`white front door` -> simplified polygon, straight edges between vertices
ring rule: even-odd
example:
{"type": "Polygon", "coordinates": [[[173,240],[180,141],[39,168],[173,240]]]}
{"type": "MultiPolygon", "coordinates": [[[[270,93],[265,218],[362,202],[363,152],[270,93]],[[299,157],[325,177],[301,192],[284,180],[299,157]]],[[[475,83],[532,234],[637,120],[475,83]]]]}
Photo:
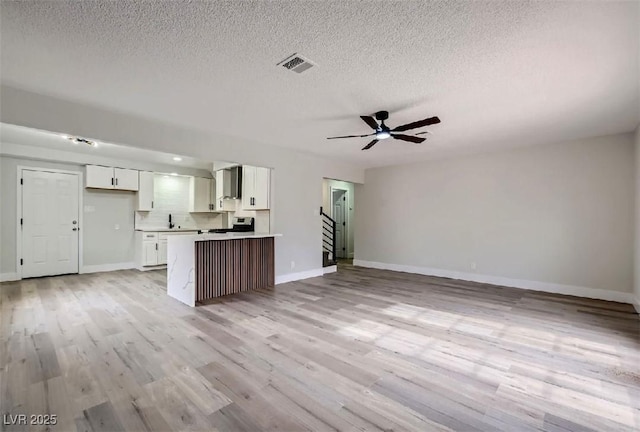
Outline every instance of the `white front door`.
{"type": "Polygon", "coordinates": [[[79,175],[51,172],[26,170],[22,171],[23,184],[22,189],[22,278],[62,274],[78,273],[79,228],[79,175]]]}
{"type": "Polygon", "coordinates": [[[346,243],[346,205],[347,207],[346,198],[346,192],[341,190],[335,190],[333,193],[333,198],[334,202],[333,206],[333,217],[336,222],[336,236],[335,240],[336,244],[336,258],[347,258],[346,243]]]}

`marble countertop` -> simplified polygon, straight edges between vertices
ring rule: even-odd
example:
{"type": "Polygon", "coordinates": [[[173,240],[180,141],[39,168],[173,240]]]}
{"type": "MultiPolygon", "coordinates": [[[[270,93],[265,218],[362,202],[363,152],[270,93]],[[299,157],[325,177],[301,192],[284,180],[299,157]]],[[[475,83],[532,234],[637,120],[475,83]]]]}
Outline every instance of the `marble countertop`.
{"type": "Polygon", "coordinates": [[[134,229],[137,231],[148,232],[190,232],[188,231],[196,232],[200,229],[207,230],[210,228],[175,228],[169,229],[168,227],[154,228],[148,228],[144,227],[146,228],[138,228],[134,229]]]}
{"type": "Polygon", "coordinates": [[[249,238],[281,237],[283,234],[275,233],[247,232],[230,232],[226,233],[208,233],[187,235],[183,235],[179,236],[181,242],[188,241],[198,241],[225,240],[249,238]]]}

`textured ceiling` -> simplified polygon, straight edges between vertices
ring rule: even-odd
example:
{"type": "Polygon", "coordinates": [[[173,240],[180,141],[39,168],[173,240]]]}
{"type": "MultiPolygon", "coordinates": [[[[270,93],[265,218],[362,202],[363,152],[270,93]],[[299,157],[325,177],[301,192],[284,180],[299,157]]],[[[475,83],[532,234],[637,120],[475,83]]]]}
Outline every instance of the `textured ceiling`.
{"type": "Polygon", "coordinates": [[[612,2],[507,1],[503,2],[358,2],[354,1],[282,2],[77,2],[1,2],[1,77],[3,84],[228,135],[343,158],[369,167],[453,154],[484,151],[506,146],[544,143],[633,130],[639,121],[639,65],[640,14],[638,1],[612,2]],[[384,109],[391,110],[390,126],[438,115],[443,123],[427,128],[433,133],[423,145],[386,140],[368,152],[360,151],[367,138],[326,141],[327,136],[369,132],[358,116],[384,109]],[[318,64],[300,76],[275,65],[296,51],[318,64]]]}

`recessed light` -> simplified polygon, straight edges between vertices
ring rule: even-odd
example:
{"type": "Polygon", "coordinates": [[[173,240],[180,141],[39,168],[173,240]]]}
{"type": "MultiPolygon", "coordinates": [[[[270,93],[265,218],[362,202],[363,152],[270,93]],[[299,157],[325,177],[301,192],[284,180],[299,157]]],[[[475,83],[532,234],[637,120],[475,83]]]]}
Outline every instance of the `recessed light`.
{"type": "Polygon", "coordinates": [[[169,174],[172,176],[177,176],[178,174],[174,172],[169,174]]]}
{"type": "Polygon", "coordinates": [[[176,161],[182,161],[182,158],[180,157],[173,157],[173,160],[176,161]]]}
{"type": "Polygon", "coordinates": [[[72,138],[70,136],[65,134],[61,134],[60,136],[64,139],[68,139],[72,138]]]}

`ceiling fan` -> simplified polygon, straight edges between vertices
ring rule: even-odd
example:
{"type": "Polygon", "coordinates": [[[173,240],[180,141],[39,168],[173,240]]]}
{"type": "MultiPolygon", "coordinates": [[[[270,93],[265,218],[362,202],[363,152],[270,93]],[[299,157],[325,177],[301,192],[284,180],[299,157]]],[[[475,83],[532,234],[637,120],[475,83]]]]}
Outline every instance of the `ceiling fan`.
{"type": "Polygon", "coordinates": [[[391,129],[383,122],[389,118],[389,111],[380,111],[375,114],[375,119],[371,116],[360,116],[360,118],[376,132],[364,135],[356,135],[329,137],[326,139],[335,139],[374,136],[376,137],[361,150],[367,150],[374,146],[378,141],[391,137],[395,139],[416,143],[424,142],[426,138],[396,133],[440,123],[440,120],[437,116],[406,124],[391,129]]]}

